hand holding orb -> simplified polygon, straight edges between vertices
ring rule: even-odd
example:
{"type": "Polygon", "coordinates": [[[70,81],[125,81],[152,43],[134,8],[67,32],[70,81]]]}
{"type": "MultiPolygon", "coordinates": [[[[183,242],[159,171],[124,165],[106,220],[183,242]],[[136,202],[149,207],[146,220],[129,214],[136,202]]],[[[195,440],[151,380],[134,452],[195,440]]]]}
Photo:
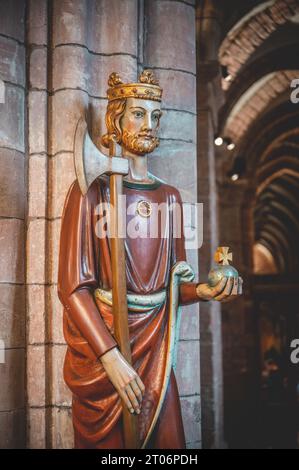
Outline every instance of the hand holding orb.
{"type": "Polygon", "coordinates": [[[229,247],[218,247],[215,253],[214,259],[218,266],[212,269],[209,273],[208,279],[208,283],[210,287],[214,287],[225,277],[230,278],[234,278],[237,282],[239,276],[238,271],[232,266],[228,263],[233,261],[233,254],[229,251],[229,247]]]}

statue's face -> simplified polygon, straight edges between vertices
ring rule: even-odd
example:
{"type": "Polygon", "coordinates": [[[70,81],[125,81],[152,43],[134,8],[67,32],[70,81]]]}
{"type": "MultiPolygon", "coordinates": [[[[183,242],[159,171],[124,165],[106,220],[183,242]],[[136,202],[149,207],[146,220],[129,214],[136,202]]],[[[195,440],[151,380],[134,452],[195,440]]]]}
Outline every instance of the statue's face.
{"type": "Polygon", "coordinates": [[[139,155],[144,155],[153,151],[159,144],[159,140],[157,136],[161,114],[161,103],[155,101],[135,98],[128,98],[126,101],[126,106],[124,114],[121,119],[120,124],[122,131],[122,139],[121,144],[128,152],[139,155]]]}

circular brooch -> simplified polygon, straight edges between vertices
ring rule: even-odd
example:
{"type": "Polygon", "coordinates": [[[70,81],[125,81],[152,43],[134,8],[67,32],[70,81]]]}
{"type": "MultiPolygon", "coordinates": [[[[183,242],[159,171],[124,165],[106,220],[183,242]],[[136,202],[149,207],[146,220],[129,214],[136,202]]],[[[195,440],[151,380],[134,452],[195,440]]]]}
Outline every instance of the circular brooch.
{"type": "Polygon", "coordinates": [[[137,206],[136,211],[140,216],[144,217],[148,217],[151,215],[152,211],[152,207],[150,202],[143,200],[142,200],[138,202],[137,206]]]}

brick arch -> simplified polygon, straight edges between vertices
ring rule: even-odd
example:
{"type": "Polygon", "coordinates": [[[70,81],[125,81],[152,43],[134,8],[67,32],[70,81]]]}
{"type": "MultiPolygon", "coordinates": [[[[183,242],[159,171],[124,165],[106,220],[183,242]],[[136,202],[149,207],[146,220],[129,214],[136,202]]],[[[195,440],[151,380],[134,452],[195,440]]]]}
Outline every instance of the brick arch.
{"type": "Polygon", "coordinates": [[[249,88],[264,77],[274,72],[283,71],[290,71],[298,69],[299,43],[299,35],[296,36],[297,41],[294,45],[293,41],[294,37],[293,33],[289,34],[293,40],[279,47],[258,56],[255,60],[251,60],[242,70],[242,72],[235,79],[232,86],[226,91],[225,96],[226,100],[225,105],[221,109],[219,115],[219,129],[221,133],[232,110],[249,88]]]}
{"type": "MultiPolygon", "coordinates": [[[[248,219],[245,223],[246,230],[251,229],[253,234],[252,256],[253,264],[253,272],[261,274],[289,273],[294,274],[299,272],[299,253],[298,246],[299,226],[298,222],[299,214],[299,141],[298,108],[290,103],[289,94],[279,103],[272,98],[274,102],[271,107],[257,113],[257,118],[248,121],[248,127],[242,136],[238,150],[240,156],[246,160],[247,171],[242,184],[236,186],[244,190],[245,207],[248,211],[248,219]],[[272,266],[270,260],[276,260],[272,266]]],[[[253,98],[257,95],[253,94],[253,98]]]]}
{"type": "Polygon", "coordinates": [[[266,111],[269,106],[282,95],[288,100],[291,93],[290,83],[299,76],[299,70],[283,70],[271,73],[263,77],[257,82],[252,85],[240,98],[231,111],[226,121],[223,134],[228,137],[237,144],[242,140],[251,124],[254,121],[266,111]]]}
{"type": "Polygon", "coordinates": [[[298,107],[293,105],[288,99],[277,103],[259,115],[257,119],[253,121],[247,131],[243,136],[237,148],[238,154],[246,160],[247,174],[248,178],[255,178],[256,170],[259,166],[261,161],[268,161],[273,150],[283,142],[288,142],[293,136],[297,136],[299,132],[297,124],[299,113],[298,107]]]}
{"type": "Polygon", "coordinates": [[[277,265],[278,272],[285,273],[298,273],[299,267],[299,252],[298,247],[299,225],[298,219],[299,213],[299,172],[289,172],[285,169],[273,173],[272,178],[268,178],[267,182],[258,195],[256,204],[254,209],[255,241],[256,243],[265,247],[277,261],[277,265]]]}
{"type": "Polygon", "coordinates": [[[299,235],[299,130],[297,115],[289,112],[287,106],[275,108],[268,116],[268,126],[262,127],[262,118],[257,121],[262,130],[256,133],[250,144],[248,151],[244,155],[248,162],[251,158],[253,149],[257,152],[251,163],[251,178],[255,183],[255,196],[253,206],[254,238],[255,242],[253,251],[254,257],[254,272],[261,274],[285,273],[292,274],[299,273],[299,253],[297,240],[299,235]],[[263,260],[263,249],[275,262],[275,270],[271,271],[269,267],[260,265],[259,261],[263,260]],[[285,119],[272,120],[273,112],[278,115],[281,109],[285,119]]]}
{"type": "Polygon", "coordinates": [[[260,156],[259,160],[261,167],[268,163],[281,157],[281,153],[284,152],[284,155],[291,155],[295,151],[299,149],[299,128],[295,127],[281,132],[275,138],[271,139],[268,146],[266,146],[260,156]]]}
{"type": "Polygon", "coordinates": [[[273,5],[268,2],[263,3],[264,9],[260,6],[253,10],[235,25],[229,32],[222,43],[219,50],[219,60],[222,65],[227,67],[228,72],[232,78],[232,82],[227,82],[225,87],[228,88],[238,74],[241,69],[248,61],[255,52],[262,44],[279,26],[284,24],[299,13],[299,0],[277,0],[273,5]],[[258,13],[254,14],[255,10],[258,13]]]}

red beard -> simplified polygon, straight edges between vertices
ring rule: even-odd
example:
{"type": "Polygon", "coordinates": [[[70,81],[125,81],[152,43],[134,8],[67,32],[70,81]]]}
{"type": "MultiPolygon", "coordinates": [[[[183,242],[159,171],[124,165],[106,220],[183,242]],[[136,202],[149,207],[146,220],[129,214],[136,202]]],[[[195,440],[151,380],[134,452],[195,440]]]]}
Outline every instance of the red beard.
{"type": "Polygon", "coordinates": [[[159,139],[151,134],[144,132],[133,134],[126,130],[124,130],[122,134],[122,144],[125,149],[130,152],[138,155],[142,155],[153,152],[159,145],[159,139]]]}

